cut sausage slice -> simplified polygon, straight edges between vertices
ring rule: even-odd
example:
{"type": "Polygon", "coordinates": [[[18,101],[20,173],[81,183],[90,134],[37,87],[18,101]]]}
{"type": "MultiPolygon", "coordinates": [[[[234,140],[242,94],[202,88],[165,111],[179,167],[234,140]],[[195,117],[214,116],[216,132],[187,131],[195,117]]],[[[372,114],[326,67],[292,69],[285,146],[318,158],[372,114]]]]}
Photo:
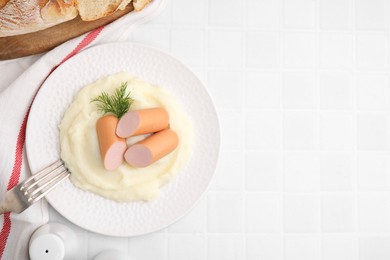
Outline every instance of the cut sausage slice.
{"type": "Polygon", "coordinates": [[[107,170],[114,170],[122,164],[123,160],[123,156],[127,148],[127,145],[125,139],[121,138],[116,135],[116,127],[118,122],[118,118],[112,115],[102,116],[97,122],[96,127],[98,137],[99,145],[101,156],[103,160],[104,166],[107,170]]]}
{"type": "Polygon", "coordinates": [[[164,129],[168,128],[169,122],[169,115],[167,111],[163,108],[152,108],[148,109],[137,110],[131,111],[122,116],[117,125],[116,132],[119,137],[126,138],[132,136],[145,134],[157,132],[164,129]]]}
{"type": "Polygon", "coordinates": [[[145,167],[160,159],[171,152],[177,147],[179,140],[177,134],[173,130],[169,129],[165,129],[152,135],[141,141],[129,147],[125,153],[124,157],[125,157],[126,162],[135,167],[145,167]]]}

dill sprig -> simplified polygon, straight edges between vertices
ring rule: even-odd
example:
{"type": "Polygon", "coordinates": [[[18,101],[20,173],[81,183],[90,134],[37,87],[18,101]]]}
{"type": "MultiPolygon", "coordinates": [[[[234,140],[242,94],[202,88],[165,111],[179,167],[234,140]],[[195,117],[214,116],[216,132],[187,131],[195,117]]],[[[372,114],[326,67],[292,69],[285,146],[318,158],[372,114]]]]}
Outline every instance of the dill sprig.
{"type": "Polygon", "coordinates": [[[134,101],[130,96],[130,92],[126,94],[127,90],[127,82],[121,84],[120,88],[116,89],[114,94],[110,96],[108,93],[104,92],[99,96],[91,100],[91,102],[98,102],[97,107],[99,111],[103,112],[103,114],[111,113],[115,115],[115,116],[119,118],[123,116],[129,109],[131,105],[134,101]]]}

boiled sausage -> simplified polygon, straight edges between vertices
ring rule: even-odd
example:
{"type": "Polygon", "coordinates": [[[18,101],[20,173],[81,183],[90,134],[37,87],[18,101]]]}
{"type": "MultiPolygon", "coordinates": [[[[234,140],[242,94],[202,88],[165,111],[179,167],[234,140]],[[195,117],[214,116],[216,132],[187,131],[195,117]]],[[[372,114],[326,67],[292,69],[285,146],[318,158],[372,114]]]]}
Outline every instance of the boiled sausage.
{"type": "Polygon", "coordinates": [[[117,125],[116,132],[119,137],[125,138],[138,135],[153,133],[168,128],[169,122],[169,115],[167,111],[163,108],[151,108],[149,109],[135,110],[128,112],[122,116],[117,125]]]}
{"type": "Polygon", "coordinates": [[[179,140],[177,134],[173,130],[169,129],[165,129],[156,133],[137,143],[129,147],[125,153],[124,157],[125,157],[126,162],[135,167],[145,167],[160,159],[171,152],[177,147],[179,140]]]}
{"type": "Polygon", "coordinates": [[[127,148],[127,145],[125,139],[121,138],[116,135],[116,127],[118,122],[118,118],[112,115],[108,115],[100,118],[97,122],[96,127],[99,144],[100,152],[102,158],[104,163],[104,167],[108,170],[114,170],[122,164],[123,160],[123,156],[127,148]]]}

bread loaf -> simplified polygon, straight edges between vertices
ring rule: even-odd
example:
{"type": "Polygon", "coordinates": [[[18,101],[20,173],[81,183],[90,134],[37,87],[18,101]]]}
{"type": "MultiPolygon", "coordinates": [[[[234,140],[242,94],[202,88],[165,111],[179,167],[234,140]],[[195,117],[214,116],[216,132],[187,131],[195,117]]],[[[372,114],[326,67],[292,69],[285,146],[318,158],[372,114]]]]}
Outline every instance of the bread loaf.
{"type": "MultiPolygon", "coordinates": [[[[109,15],[118,10],[122,10],[133,0],[0,0],[0,37],[24,34],[37,31],[48,28],[53,26],[73,19],[78,15],[85,21],[92,21],[109,15]]],[[[138,0],[133,3],[135,11],[141,11],[151,0],[138,0]]]]}
{"type": "Polygon", "coordinates": [[[0,19],[0,36],[8,36],[32,32],[44,29],[55,25],[72,19],[76,17],[78,13],[73,0],[30,0],[26,1],[20,0],[1,0],[0,19]]]}

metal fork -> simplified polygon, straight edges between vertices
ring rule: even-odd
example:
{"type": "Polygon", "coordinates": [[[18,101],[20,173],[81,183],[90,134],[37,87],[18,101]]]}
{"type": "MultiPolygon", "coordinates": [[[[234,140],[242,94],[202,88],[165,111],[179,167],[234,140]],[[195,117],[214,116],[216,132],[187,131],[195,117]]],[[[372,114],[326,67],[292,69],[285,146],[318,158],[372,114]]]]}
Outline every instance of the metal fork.
{"type": "Polygon", "coordinates": [[[61,159],[43,169],[36,174],[30,177],[7,192],[0,206],[0,215],[7,212],[11,212],[20,213],[36,202],[42,198],[70,175],[70,173],[64,165],[63,161],[61,159]]]}

